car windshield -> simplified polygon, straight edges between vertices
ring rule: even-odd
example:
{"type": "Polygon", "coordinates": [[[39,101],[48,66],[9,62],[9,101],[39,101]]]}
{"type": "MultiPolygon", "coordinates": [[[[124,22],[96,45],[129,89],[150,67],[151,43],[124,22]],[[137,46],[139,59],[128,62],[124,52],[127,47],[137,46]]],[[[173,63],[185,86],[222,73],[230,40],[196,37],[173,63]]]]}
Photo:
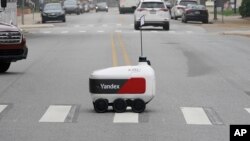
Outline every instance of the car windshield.
{"type": "Polygon", "coordinates": [[[141,6],[141,8],[165,8],[164,5],[164,3],[160,2],[143,2],[141,6]]]}
{"type": "Polygon", "coordinates": [[[192,9],[197,9],[202,10],[206,9],[204,5],[199,5],[189,4],[188,3],[187,8],[192,9]]]}
{"type": "Polygon", "coordinates": [[[61,5],[59,3],[57,4],[49,4],[45,5],[44,10],[54,10],[61,9],[61,5]]]}
{"type": "Polygon", "coordinates": [[[97,6],[107,6],[107,4],[105,3],[97,3],[97,6]]]}
{"type": "Polygon", "coordinates": [[[187,6],[189,4],[193,4],[194,5],[198,3],[195,1],[182,1],[178,4],[180,5],[187,6]]]}
{"type": "Polygon", "coordinates": [[[66,1],[65,0],[64,5],[77,5],[77,2],[75,1],[66,1]]]}

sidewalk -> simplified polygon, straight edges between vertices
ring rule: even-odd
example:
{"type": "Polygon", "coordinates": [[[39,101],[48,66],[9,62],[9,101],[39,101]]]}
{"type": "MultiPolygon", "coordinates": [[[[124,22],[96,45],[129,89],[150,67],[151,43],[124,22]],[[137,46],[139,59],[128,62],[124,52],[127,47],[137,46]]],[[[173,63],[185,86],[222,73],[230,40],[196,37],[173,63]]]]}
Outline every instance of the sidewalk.
{"type": "Polygon", "coordinates": [[[209,31],[214,32],[218,32],[223,34],[224,35],[236,35],[249,36],[250,38],[250,17],[242,19],[241,16],[224,16],[222,20],[222,16],[220,15],[217,16],[217,20],[212,19],[214,18],[213,14],[210,14],[210,19],[209,21],[213,24],[203,24],[200,26],[204,27],[209,33],[209,31]]]}
{"type": "Polygon", "coordinates": [[[22,18],[21,16],[17,16],[17,23],[18,27],[22,28],[20,29],[35,28],[49,27],[53,27],[55,25],[51,24],[41,24],[41,17],[40,13],[34,13],[29,14],[25,14],[24,17],[24,24],[22,24],[22,18]]]}

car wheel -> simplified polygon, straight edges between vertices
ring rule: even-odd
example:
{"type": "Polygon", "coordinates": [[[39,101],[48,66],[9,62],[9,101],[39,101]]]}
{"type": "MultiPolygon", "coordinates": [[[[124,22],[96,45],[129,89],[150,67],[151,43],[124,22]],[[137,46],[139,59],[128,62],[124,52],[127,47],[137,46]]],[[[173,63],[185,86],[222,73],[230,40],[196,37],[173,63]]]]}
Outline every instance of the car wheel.
{"type": "Polygon", "coordinates": [[[164,26],[163,24],[163,29],[165,30],[169,30],[170,28],[169,21],[167,24],[166,22],[164,26]]]}
{"type": "Polygon", "coordinates": [[[65,18],[61,21],[66,22],[66,19],[65,18]]]}
{"type": "Polygon", "coordinates": [[[207,24],[208,23],[208,19],[203,20],[202,22],[207,24]]]}
{"type": "Polygon", "coordinates": [[[116,99],[113,104],[113,110],[118,113],[121,113],[126,111],[127,105],[126,101],[123,99],[116,99]]]}
{"type": "Polygon", "coordinates": [[[136,113],[141,113],[145,110],[146,106],[146,104],[143,100],[139,99],[135,99],[133,102],[132,107],[132,111],[136,113]]]}
{"type": "Polygon", "coordinates": [[[7,62],[0,62],[0,73],[2,73],[6,72],[9,68],[11,63],[9,62],[5,63],[7,62]]]}
{"type": "Polygon", "coordinates": [[[185,16],[183,14],[182,19],[183,24],[184,23],[187,23],[187,20],[185,16]]]}
{"type": "Polygon", "coordinates": [[[139,30],[140,26],[138,21],[137,23],[135,20],[134,24],[134,28],[135,30],[139,30]]]}
{"type": "Polygon", "coordinates": [[[107,111],[108,107],[108,100],[104,99],[98,99],[92,104],[94,104],[94,108],[97,113],[103,113],[107,111]]]}

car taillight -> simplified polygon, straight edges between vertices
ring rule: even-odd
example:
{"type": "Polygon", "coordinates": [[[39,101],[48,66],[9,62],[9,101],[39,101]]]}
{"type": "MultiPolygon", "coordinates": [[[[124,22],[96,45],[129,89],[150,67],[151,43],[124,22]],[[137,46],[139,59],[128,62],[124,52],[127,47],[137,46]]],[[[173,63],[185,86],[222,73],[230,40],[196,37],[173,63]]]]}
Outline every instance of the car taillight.
{"type": "Polygon", "coordinates": [[[169,10],[165,8],[161,8],[160,11],[168,12],[167,11],[169,10]]]}
{"type": "Polygon", "coordinates": [[[187,9],[186,12],[188,14],[192,13],[192,10],[191,9],[187,9]]]}
{"type": "Polygon", "coordinates": [[[136,10],[140,12],[142,11],[146,11],[147,10],[143,8],[140,8],[136,10]]]}
{"type": "Polygon", "coordinates": [[[177,9],[185,10],[184,9],[184,7],[177,7],[177,9]]]}

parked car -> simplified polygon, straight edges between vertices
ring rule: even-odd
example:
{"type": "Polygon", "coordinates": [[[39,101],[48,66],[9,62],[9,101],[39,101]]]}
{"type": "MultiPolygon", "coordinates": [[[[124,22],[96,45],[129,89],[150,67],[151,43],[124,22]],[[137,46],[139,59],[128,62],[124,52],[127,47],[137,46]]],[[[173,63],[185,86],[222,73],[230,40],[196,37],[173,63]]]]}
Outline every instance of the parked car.
{"type": "Polygon", "coordinates": [[[160,0],[141,0],[137,8],[134,13],[134,29],[137,30],[140,28],[140,19],[144,14],[145,18],[144,25],[142,26],[162,26],[164,30],[169,30],[170,26],[169,22],[170,18],[170,16],[169,11],[164,3],[164,1],[160,0]]]}
{"type": "Polygon", "coordinates": [[[204,23],[208,23],[208,20],[209,16],[208,11],[204,5],[198,5],[188,4],[184,12],[183,13],[182,18],[182,22],[187,23],[185,22],[192,21],[200,21],[204,23]]]}
{"type": "Polygon", "coordinates": [[[15,62],[19,60],[26,59],[28,53],[28,49],[26,44],[26,40],[18,27],[15,26],[10,24],[2,23],[0,21],[0,73],[2,73],[6,72],[9,68],[12,62],[15,62]]]}
{"type": "Polygon", "coordinates": [[[100,11],[104,11],[108,12],[108,6],[106,2],[99,2],[101,3],[97,3],[96,6],[96,12],[100,11]]]}
{"type": "Polygon", "coordinates": [[[44,10],[43,8],[41,15],[42,21],[42,23],[46,23],[48,21],[59,21],[66,22],[65,13],[65,12],[62,7],[60,3],[48,3],[44,6],[44,10]]]}
{"type": "Polygon", "coordinates": [[[176,3],[171,10],[171,19],[173,19],[177,20],[177,19],[182,17],[183,13],[183,12],[188,4],[197,4],[197,1],[195,0],[178,0],[180,1],[176,1],[176,3]]]}
{"type": "Polygon", "coordinates": [[[68,14],[74,13],[78,15],[80,14],[80,10],[79,3],[75,0],[66,0],[65,2],[64,0],[63,7],[65,11],[67,15],[68,14]]]}

